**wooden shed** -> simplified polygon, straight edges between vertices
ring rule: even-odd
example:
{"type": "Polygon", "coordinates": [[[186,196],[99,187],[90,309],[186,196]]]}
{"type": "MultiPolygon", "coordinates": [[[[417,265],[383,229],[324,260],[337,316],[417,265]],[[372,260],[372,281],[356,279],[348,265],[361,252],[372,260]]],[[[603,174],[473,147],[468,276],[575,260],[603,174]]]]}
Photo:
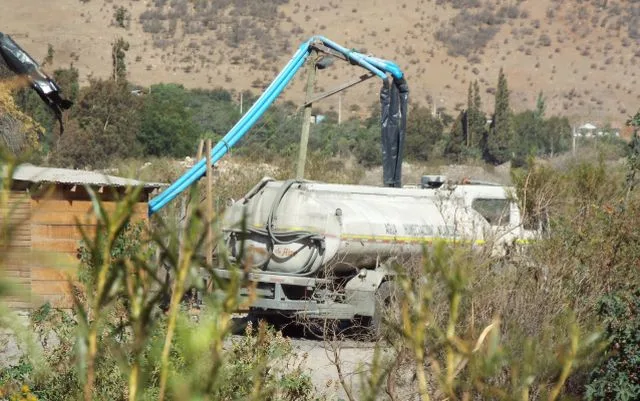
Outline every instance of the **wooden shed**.
{"type": "MultiPolygon", "coordinates": [[[[90,232],[96,227],[96,220],[86,187],[91,187],[103,202],[107,210],[115,208],[115,200],[124,193],[128,186],[143,186],[139,201],[135,208],[135,218],[147,219],[147,205],[150,195],[162,185],[107,175],[97,172],[55,168],[47,168],[24,164],[14,170],[7,199],[0,203],[0,223],[7,221],[16,228],[11,235],[10,251],[0,258],[1,273],[13,281],[13,288],[19,289],[17,296],[8,298],[9,307],[16,309],[31,309],[49,301],[54,307],[71,308],[72,302],[68,278],[73,277],[79,264],[78,251],[81,238],[78,222],[90,232]]],[[[2,177],[7,178],[4,171],[2,177]]]]}

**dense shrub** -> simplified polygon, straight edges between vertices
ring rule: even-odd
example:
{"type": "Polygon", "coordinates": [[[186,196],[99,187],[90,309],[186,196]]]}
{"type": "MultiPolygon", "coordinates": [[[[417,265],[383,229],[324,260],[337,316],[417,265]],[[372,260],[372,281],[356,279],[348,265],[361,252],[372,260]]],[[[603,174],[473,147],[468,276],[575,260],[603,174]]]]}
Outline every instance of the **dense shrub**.
{"type": "Polygon", "coordinates": [[[436,5],[443,5],[447,4],[456,9],[472,8],[476,8],[481,6],[481,0],[436,0],[436,5]]]}
{"type": "MultiPolygon", "coordinates": [[[[226,348],[227,362],[220,367],[220,384],[210,390],[208,396],[218,400],[248,399],[257,385],[263,386],[262,394],[269,394],[273,400],[289,401],[298,400],[320,400],[318,394],[311,382],[305,366],[305,359],[296,355],[290,341],[266,326],[253,327],[249,325],[244,336],[230,339],[226,348]]],[[[25,398],[29,393],[43,401],[63,401],[82,398],[82,370],[75,360],[75,334],[79,327],[74,317],[63,311],[54,309],[46,304],[33,312],[30,329],[35,331],[45,344],[44,361],[24,357],[17,366],[0,371],[0,394],[21,394],[26,386],[25,398]],[[46,341],[54,342],[46,346],[46,341]]],[[[128,401],[127,373],[124,361],[132,356],[117,350],[118,345],[124,345],[133,340],[124,332],[112,339],[106,332],[98,339],[102,343],[111,343],[98,359],[96,369],[96,386],[92,399],[98,401],[128,401]]],[[[177,370],[191,371],[187,363],[197,363],[208,366],[207,354],[191,355],[190,343],[197,340],[193,335],[198,332],[199,324],[186,316],[180,319],[181,327],[171,359],[177,370]]],[[[146,349],[143,363],[149,374],[147,386],[140,400],[157,400],[158,393],[156,369],[152,345],[146,349]]],[[[152,336],[157,341],[162,341],[167,322],[163,321],[157,325],[152,336]]],[[[113,315],[111,330],[117,330],[117,316],[113,315]]],[[[190,379],[181,378],[186,382],[199,380],[195,377],[190,379]]]]}
{"type": "Polygon", "coordinates": [[[140,128],[137,134],[137,139],[142,146],[144,154],[155,156],[169,156],[182,157],[195,154],[197,141],[201,133],[192,118],[192,111],[187,107],[188,93],[182,85],[170,84],[159,84],[151,87],[151,93],[145,98],[143,107],[140,114],[140,128]]]}
{"type": "Polygon", "coordinates": [[[605,361],[591,372],[591,380],[587,387],[586,395],[589,401],[602,400],[611,400],[622,401],[640,399],[640,291],[636,289],[625,293],[604,296],[599,303],[598,312],[606,329],[606,333],[609,338],[610,345],[605,355],[605,361]]]}
{"type": "Polygon", "coordinates": [[[152,20],[147,20],[143,21],[142,28],[144,32],[154,34],[162,32],[164,28],[163,22],[159,20],[154,19],[152,20]]]}
{"type": "Polygon", "coordinates": [[[495,14],[490,10],[486,9],[478,11],[470,11],[463,9],[459,13],[450,20],[444,23],[435,33],[435,38],[443,43],[451,56],[462,56],[469,57],[484,48],[500,29],[500,26],[503,22],[503,18],[495,14]]]}
{"type": "MultiPolygon", "coordinates": [[[[173,35],[178,22],[182,23],[185,35],[200,34],[206,34],[207,30],[215,31],[216,39],[224,41],[231,47],[238,47],[245,44],[249,39],[260,42],[264,52],[264,59],[272,58],[274,50],[285,46],[289,39],[279,34],[275,20],[280,17],[278,6],[288,3],[288,0],[274,0],[255,2],[240,0],[229,0],[215,1],[207,0],[197,1],[175,0],[170,2],[164,1],[156,1],[146,10],[139,17],[145,32],[152,33],[160,33],[165,31],[164,20],[169,22],[169,35],[173,35]],[[219,25],[223,25],[225,29],[217,29],[219,25]],[[233,20],[229,23],[226,22],[229,17],[233,20]]],[[[155,41],[154,46],[159,47],[160,43],[155,41]]]]}
{"type": "Polygon", "coordinates": [[[134,157],[140,155],[141,149],[136,137],[140,126],[141,98],[132,94],[131,89],[126,82],[118,83],[112,80],[91,80],[89,86],[82,88],[75,105],[71,110],[71,115],[65,133],[58,141],[52,154],[52,162],[59,166],[79,168],[91,167],[96,168],[102,168],[115,158],[121,158],[134,157]]]}
{"type": "Polygon", "coordinates": [[[405,154],[407,158],[420,161],[425,161],[434,159],[442,156],[442,152],[444,139],[444,126],[442,122],[439,118],[432,116],[431,110],[423,107],[419,107],[411,110],[408,114],[406,133],[405,154]]]}

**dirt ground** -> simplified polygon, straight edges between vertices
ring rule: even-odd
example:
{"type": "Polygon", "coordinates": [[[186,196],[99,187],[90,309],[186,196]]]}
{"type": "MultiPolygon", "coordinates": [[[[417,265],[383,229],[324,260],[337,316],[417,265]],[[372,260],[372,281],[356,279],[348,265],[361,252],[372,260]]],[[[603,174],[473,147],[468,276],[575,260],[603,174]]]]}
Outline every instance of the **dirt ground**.
{"type": "MultiPolygon", "coordinates": [[[[345,392],[339,382],[339,375],[333,360],[332,351],[323,340],[298,339],[292,339],[293,346],[300,357],[306,355],[306,364],[313,383],[318,391],[326,393],[329,399],[347,399],[345,392]]],[[[353,389],[353,395],[357,400],[360,392],[362,378],[369,370],[374,351],[374,343],[370,342],[350,341],[345,341],[340,344],[340,352],[341,368],[347,384],[353,389]]]]}

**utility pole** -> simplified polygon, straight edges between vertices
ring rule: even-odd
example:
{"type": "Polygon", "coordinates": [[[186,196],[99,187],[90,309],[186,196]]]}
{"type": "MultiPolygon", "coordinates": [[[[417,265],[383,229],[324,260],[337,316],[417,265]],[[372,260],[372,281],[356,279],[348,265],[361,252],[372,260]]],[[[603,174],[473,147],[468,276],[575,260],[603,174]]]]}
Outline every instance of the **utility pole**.
{"type": "Polygon", "coordinates": [[[212,149],[212,139],[206,139],[206,157],[207,161],[206,174],[206,248],[206,260],[207,266],[212,266],[213,262],[213,232],[212,228],[213,218],[213,196],[212,192],[213,178],[213,169],[211,157],[212,149]]]}
{"type": "MultiPolygon", "coordinates": [[[[304,178],[304,173],[306,161],[308,141],[311,121],[312,103],[305,104],[303,115],[303,122],[300,143],[298,162],[296,168],[296,179],[300,180],[304,178]]],[[[313,94],[316,71],[316,52],[315,50],[311,52],[309,59],[309,63],[307,67],[307,77],[306,100],[310,100],[313,94]]]]}

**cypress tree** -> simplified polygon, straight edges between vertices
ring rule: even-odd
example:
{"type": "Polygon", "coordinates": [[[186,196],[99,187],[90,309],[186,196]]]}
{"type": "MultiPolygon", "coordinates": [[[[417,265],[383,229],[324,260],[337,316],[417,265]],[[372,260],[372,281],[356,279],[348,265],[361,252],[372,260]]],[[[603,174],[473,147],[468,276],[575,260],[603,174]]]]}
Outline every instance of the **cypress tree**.
{"type": "Polygon", "coordinates": [[[464,147],[465,146],[464,127],[465,121],[464,112],[461,112],[458,117],[454,122],[452,126],[448,142],[445,148],[445,156],[454,161],[459,162],[462,160],[464,147]]]}
{"type": "Polygon", "coordinates": [[[467,109],[467,116],[466,120],[467,126],[465,130],[466,132],[466,139],[465,137],[466,146],[468,147],[472,146],[472,139],[474,135],[472,123],[473,123],[476,110],[474,108],[473,85],[470,81],[468,90],[467,109]]]}
{"type": "Polygon", "coordinates": [[[495,99],[495,106],[492,127],[487,137],[485,154],[488,161],[496,164],[500,164],[510,160],[513,140],[513,133],[511,121],[512,116],[509,104],[509,90],[505,74],[501,68],[499,73],[498,84],[495,99]]]}
{"type": "Polygon", "coordinates": [[[129,49],[129,43],[120,37],[112,45],[112,79],[117,82],[126,83],[126,63],[125,61],[126,53],[129,49]]]}
{"type": "Polygon", "coordinates": [[[472,137],[471,142],[471,146],[478,147],[483,139],[485,132],[486,121],[486,117],[482,110],[482,106],[480,94],[479,84],[477,80],[473,83],[473,112],[470,123],[471,127],[472,137]]]}
{"type": "Polygon", "coordinates": [[[542,92],[541,91],[538,95],[536,102],[535,117],[539,120],[543,120],[546,108],[546,105],[544,97],[542,92]]]}
{"type": "Polygon", "coordinates": [[[480,92],[478,80],[475,80],[474,85],[474,108],[478,110],[479,111],[481,111],[482,107],[481,102],[480,92]]]}
{"type": "Polygon", "coordinates": [[[541,150],[546,154],[554,155],[556,146],[556,133],[551,130],[547,129],[544,118],[546,107],[546,103],[542,91],[538,95],[536,102],[536,107],[534,111],[534,133],[535,142],[540,145],[538,150],[541,150]]]}

